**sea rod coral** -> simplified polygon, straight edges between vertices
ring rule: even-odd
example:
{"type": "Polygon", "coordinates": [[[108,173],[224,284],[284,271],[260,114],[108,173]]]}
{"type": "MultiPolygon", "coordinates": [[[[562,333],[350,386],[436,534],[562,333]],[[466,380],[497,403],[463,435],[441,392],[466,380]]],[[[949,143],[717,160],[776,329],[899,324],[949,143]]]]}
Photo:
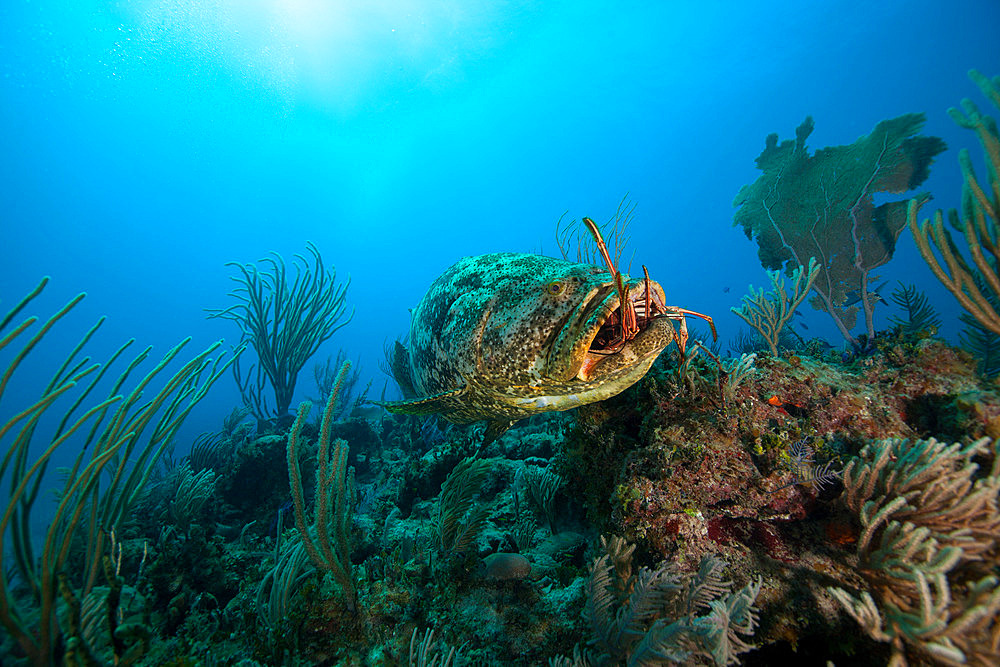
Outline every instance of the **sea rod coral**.
{"type": "Polygon", "coordinates": [[[345,300],[350,278],[344,283],[336,283],[336,269],[326,270],[319,252],[313,244],[306,243],[314,263],[311,269],[305,259],[296,254],[295,277],[290,282],[283,258],[276,253],[262,259],[271,268],[263,271],[253,264],[228,263],[238,268],[241,275],[232,279],[241,285],[229,294],[238,302],[224,309],[209,310],[209,317],[228,319],[236,323],[242,334],[242,343],[252,346],[259,360],[244,377],[236,365],[234,370],[244,401],[260,422],[283,417],[288,413],[299,373],[321,344],[353,319],[353,309],[348,315],[345,300]],[[265,383],[270,383],[274,393],[275,405],[272,412],[264,395],[265,383]]]}
{"type": "MultiPolygon", "coordinates": [[[[17,642],[30,663],[39,667],[55,664],[97,664],[99,650],[78,623],[83,605],[110,605],[94,591],[102,577],[114,589],[121,585],[107,561],[113,557],[114,538],[143,490],[154,468],[187,416],[231,362],[209,357],[222,343],[216,342],[187,362],[155,390],[154,381],[164,380],[165,370],[191,339],[183,340],[137,382],[132,376],[151,353],[150,346],[139,352],[113,382],[105,399],[90,396],[105,390],[101,381],[134,341],[125,342],[103,365],[80,355],[103,322],[103,318],[81,337],[38,398],[22,408],[0,427],[0,441],[11,438],[0,466],[0,480],[10,491],[0,519],[0,624],[17,642]],[[31,538],[33,511],[47,468],[57,450],[72,441],[80,451],[67,473],[40,549],[31,538]],[[41,419],[55,416],[59,400],[71,400],[48,439],[42,435],[41,419]],[[66,613],[57,613],[61,597],[66,613]],[[77,565],[69,572],[68,563],[72,557],[77,565]],[[37,446],[42,452],[32,458],[37,446]]],[[[51,316],[35,333],[29,333],[39,318],[30,316],[0,338],[0,350],[24,341],[0,377],[0,399],[10,396],[10,381],[27,356],[85,296],[82,292],[51,316]]],[[[112,645],[114,664],[125,664],[141,655],[143,643],[124,642],[120,636],[112,645]]],[[[0,333],[42,292],[49,279],[45,278],[0,320],[0,333]]]]}
{"type": "MultiPolygon", "coordinates": [[[[961,149],[959,159],[964,180],[961,217],[955,209],[948,211],[949,224],[965,238],[972,264],[964,258],[944,224],[942,211],[936,211],[932,222],[926,219],[918,225],[917,218],[922,199],[911,200],[908,210],[908,223],[922,255],[938,278],[955,296],[963,307],[987,330],[1000,335],[1000,317],[994,305],[1000,293],[1000,182],[1000,140],[995,119],[981,112],[971,100],[963,99],[960,109],[952,108],[947,112],[959,126],[975,131],[984,151],[988,177],[985,184],[976,179],[968,149],[961,149]],[[934,248],[942,255],[940,261],[935,255],[934,248]]],[[[1000,75],[991,79],[973,69],[969,75],[991,102],[1000,110],[1000,75]]]]}
{"type": "Polygon", "coordinates": [[[347,462],[349,448],[347,441],[331,438],[331,427],[339,392],[350,369],[350,362],[345,361],[342,365],[323,412],[316,463],[316,476],[315,519],[312,525],[306,524],[304,494],[299,463],[299,445],[302,428],[312,406],[308,401],[300,404],[296,419],[288,435],[287,460],[289,480],[294,506],[295,521],[301,542],[314,566],[321,572],[330,572],[348,601],[348,606],[353,612],[357,598],[350,554],[349,529],[354,490],[353,471],[348,469],[347,462]]]}

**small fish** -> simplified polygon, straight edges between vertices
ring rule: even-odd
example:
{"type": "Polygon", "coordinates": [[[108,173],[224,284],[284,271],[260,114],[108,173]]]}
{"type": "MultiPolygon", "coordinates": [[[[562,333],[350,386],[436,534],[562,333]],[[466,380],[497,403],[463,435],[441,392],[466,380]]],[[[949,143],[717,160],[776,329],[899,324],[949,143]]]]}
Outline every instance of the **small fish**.
{"type": "Polygon", "coordinates": [[[776,407],[780,413],[790,416],[799,417],[807,413],[804,404],[793,401],[787,401],[781,398],[777,395],[773,395],[768,398],[767,403],[772,406],[776,407]]]}
{"type": "Polygon", "coordinates": [[[661,352],[672,342],[681,340],[670,319],[682,319],[681,309],[665,307],[663,288],[653,280],[622,277],[622,292],[633,309],[638,331],[631,337],[620,336],[623,316],[615,275],[606,269],[533,254],[495,253],[461,259],[436,279],[412,314],[408,348],[397,343],[391,366],[406,400],[383,404],[392,412],[415,414],[438,413],[455,424],[488,419],[486,441],[495,439],[518,420],[540,412],[566,410],[612,397],[641,379],[661,352]]]}

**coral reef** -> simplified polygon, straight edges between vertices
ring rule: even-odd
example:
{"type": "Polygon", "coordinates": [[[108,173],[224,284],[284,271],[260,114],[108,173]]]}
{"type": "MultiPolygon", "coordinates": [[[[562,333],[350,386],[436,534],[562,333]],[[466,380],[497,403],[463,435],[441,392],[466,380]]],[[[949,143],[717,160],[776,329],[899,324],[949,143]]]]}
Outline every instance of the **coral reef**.
{"type": "MultiPolygon", "coordinates": [[[[54,620],[61,635],[81,640],[52,643],[50,651],[153,664],[418,664],[420,660],[467,664],[776,664],[794,652],[803,661],[881,665],[890,660],[987,663],[996,651],[998,490],[995,437],[1000,436],[1000,396],[976,371],[974,360],[917,328],[900,326],[874,338],[871,355],[845,355],[812,345],[717,361],[697,344],[664,356],[641,382],[613,399],[570,412],[539,414],[485,445],[481,426],[440,426],[431,418],[395,415],[348,416],[340,409],[335,378],[320,424],[309,423],[307,404],[284,435],[249,433],[237,411],[184,460],[151,474],[138,509],[124,517],[89,590],[69,582],[62,596],[72,613],[54,620]]],[[[68,562],[87,564],[89,551],[81,544],[70,549],[68,562]]],[[[9,641],[0,649],[24,662],[29,654],[9,641]]],[[[28,589],[14,585],[9,594],[22,605],[30,599],[28,589]]]]}
{"type": "MultiPolygon", "coordinates": [[[[856,558],[850,550],[859,540],[859,527],[840,497],[842,487],[832,474],[872,440],[935,436],[954,440],[997,435],[1000,397],[976,375],[971,359],[938,341],[877,338],[881,351],[845,364],[838,357],[822,358],[787,353],[783,358],[764,357],[730,402],[711,392],[689,395],[667,366],[656,368],[640,386],[624,397],[582,410],[568,436],[561,472],[569,481],[568,495],[584,498],[589,516],[602,531],[622,534],[652,558],[683,559],[691,569],[703,557],[714,554],[727,560],[733,573],[764,573],[759,641],[815,642],[815,628],[845,623],[826,590],[835,582],[860,588],[856,558]],[[797,470],[803,459],[794,449],[805,438],[817,466],[826,466],[826,485],[816,484],[797,470]],[[614,475],[584,476],[583,470],[615,471],[614,475]]],[[[703,363],[691,371],[708,375],[718,371],[703,363]]]]}
{"type": "MultiPolygon", "coordinates": [[[[293,422],[284,413],[299,369],[329,329],[343,324],[343,294],[318,259],[289,286],[279,257],[263,273],[244,265],[237,307],[215,314],[239,320],[249,340],[265,321],[276,334],[257,348],[261,364],[284,370],[241,379],[247,407],[234,409],[218,433],[200,435],[180,461],[171,454],[179,424],[228,365],[209,348],[167,377],[180,345],[137,383],[131,375],[150,353],[140,352],[104,399],[91,397],[106,370],[79,357],[90,330],[37,399],[24,402],[0,430],[7,446],[0,473],[9,494],[0,521],[0,642],[3,665],[459,665],[808,664],[998,664],[1000,656],[1000,393],[969,354],[935,337],[940,319],[916,288],[902,286],[891,298],[902,311],[888,331],[873,331],[871,271],[888,261],[903,223],[901,201],[873,206],[876,192],[904,192],[922,182],[941,141],[917,135],[923,117],[911,115],[884,122],[854,145],[807,153],[808,122],[793,143],[770,138],[757,163],[765,174],[741,193],[737,220],[759,243],[773,291],[752,290],[739,312],[758,333],[739,357],[725,358],[695,336],[661,354],[646,376],[615,397],[566,412],[541,412],[503,433],[480,424],[448,425],[432,416],[394,414],[349,398],[355,379],[345,351],[335,374],[328,361],[315,375],[324,406],[319,423],[309,421],[310,403],[300,404],[293,422]],[[52,454],[75,437],[82,450],[64,480],[43,541],[32,541],[30,519],[52,454]],[[854,346],[846,351],[791,335],[790,318],[811,288],[854,346]],[[820,191],[830,232],[809,246],[803,213],[820,191]],[[47,440],[38,425],[68,396],[75,396],[47,440]],[[279,420],[260,395],[266,379],[276,391],[279,420]],[[868,326],[863,340],[849,333],[862,309],[868,326]],[[280,324],[297,308],[306,330],[280,324]],[[835,188],[828,174],[850,161],[835,188]],[[258,429],[243,421],[253,409],[258,429]],[[323,325],[305,315],[324,312],[323,325]]],[[[15,396],[8,383],[22,361],[79,301],[75,298],[31,335],[32,317],[0,337],[0,349],[20,343],[0,381],[0,399],[15,396]]],[[[974,193],[963,208],[986,235],[969,246],[992,249],[996,219],[974,193]]],[[[966,103],[963,119],[995,139],[995,127],[966,103]]],[[[0,320],[5,331],[44,286],[44,282],[0,320]]],[[[985,286],[997,257],[983,267],[955,264],[985,286]]],[[[624,203],[614,224],[623,237],[630,209],[624,203]]]]}

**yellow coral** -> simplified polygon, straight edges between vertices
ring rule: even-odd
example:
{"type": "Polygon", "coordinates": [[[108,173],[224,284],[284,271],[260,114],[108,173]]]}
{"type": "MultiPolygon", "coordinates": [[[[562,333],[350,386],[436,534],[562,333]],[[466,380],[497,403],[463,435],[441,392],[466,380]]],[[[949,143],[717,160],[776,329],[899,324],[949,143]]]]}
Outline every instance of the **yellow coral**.
{"type": "MultiPolygon", "coordinates": [[[[948,113],[959,126],[975,131],[985,153],[988,176],[987,188],[981,185],[974,172],[968,150],[962,149],[959,157],[964,179],[961,219],[955,209],[948,210],[950,225],[964,235],[973,267],[967,262],[943,224],[943,211],[937,210],[932,223],[928,218],[918,225],[917,218],[921,201],[911,200],[908,207],[908,223],[921,253],[937,277],[955,296],[963,307],[988,330],[1000,336],[1000,316],[993,304],[1000,295],[1000,244],[1000,138],[995,120],[989,116],[981,113],[971,100],[963,99],[961,109],[951,108],[948,113]],[[939,261],[934,249],[942,256],[939,261]]],[[[1000,110],[1000,75],[991,79],[973,69],[969,75],[993,104],[1000,110]]]]}

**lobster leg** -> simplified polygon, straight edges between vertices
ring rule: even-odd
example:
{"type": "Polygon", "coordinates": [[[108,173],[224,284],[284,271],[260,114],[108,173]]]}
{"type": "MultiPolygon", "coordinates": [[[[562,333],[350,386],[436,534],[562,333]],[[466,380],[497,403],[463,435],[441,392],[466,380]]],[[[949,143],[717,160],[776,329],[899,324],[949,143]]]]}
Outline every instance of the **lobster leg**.
{"type": "Polygon", "coordinates": [[[622,337],[624,341],[630,340],[636,336],[639,331],[639,327],[636,321],[636,315],[635,308],[625,291],[621,273],[614,264],[600,230],[590,217],[583,217],[583,221],[592,235],[607,266],[615,281],[615,285],[619,296],[621,316],[622,337]]]}
{"type": "Polygon", "coordinates": [[[676,307],[672,307],[671,310],[682,317],[685,315],[689,315],[699,317],[707,322],[713,335],[713,342],[717,341],[718,337],[714,322],[712,317],[693,311],[687,309],[676,307]]]}

